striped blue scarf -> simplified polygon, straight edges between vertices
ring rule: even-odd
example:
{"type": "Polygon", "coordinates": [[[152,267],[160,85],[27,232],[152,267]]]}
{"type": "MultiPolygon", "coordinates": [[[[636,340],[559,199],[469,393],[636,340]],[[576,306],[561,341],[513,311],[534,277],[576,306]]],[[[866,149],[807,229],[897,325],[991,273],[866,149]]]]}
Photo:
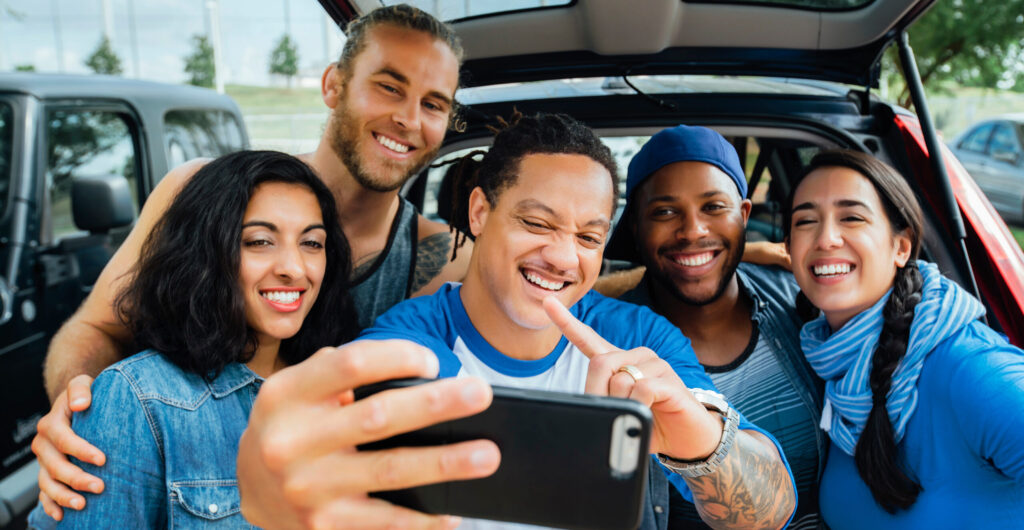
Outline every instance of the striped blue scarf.
{"type": "MultiPolygon", "coordinates": [[[[851,457],[872,408],[872,394],[869,382],[872,359],[883,324],[882,311],[891,293],[891,288],[878,302],[846,323],[839,331],[833,333],[823,315],[806,324],[801,331],[801,345],[808,362],[817,374],[825,380],[826,401],[822,416],[822,428],[828,431],[833,442],[851,457]]],[[[916,305],[906,353],[894,371],[886,405],[897,443],[902,439],[907,425],[916,408],[918,396],[916,385],[926,357],[941,342],[984,314],[985,310],[981,303],[954,282],[942,276],[935,264],[919,261],[918,266],[923,277],[922,300],[916,305]]]]}

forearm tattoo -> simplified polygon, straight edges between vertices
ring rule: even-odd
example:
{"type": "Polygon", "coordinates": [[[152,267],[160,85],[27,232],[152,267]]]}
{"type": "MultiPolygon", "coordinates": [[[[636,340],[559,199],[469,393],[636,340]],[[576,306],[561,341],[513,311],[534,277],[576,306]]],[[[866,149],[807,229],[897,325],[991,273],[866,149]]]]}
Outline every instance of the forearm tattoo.
{"type": "Polygon", "coordinates": [[[413,282],[410,291],[414,293],[428,284],[439,275],[447,262],[450,253],[452,241],[452,235],[447,232],[441,232],[421,239],[417,245],[417,252],[413,282]]]}
{"type": "Polygon", "coordinates": [[[792,483],[783,463],[775,451],[750,434],[740,431],[733,447],[716,472],[702,477],[685,479],[693,494],[695,506],[703,521],[715,529],[734,528],[754,528],[777,529],[785,523],[795,506],[795,494],[792,483]]]}

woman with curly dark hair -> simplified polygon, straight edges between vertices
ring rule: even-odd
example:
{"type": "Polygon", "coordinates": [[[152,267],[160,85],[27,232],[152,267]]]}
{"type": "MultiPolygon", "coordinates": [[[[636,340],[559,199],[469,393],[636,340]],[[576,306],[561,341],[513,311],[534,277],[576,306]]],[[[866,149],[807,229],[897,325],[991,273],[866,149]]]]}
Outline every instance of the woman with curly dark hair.
{"type": "MultiPolygon", "coordinates": [[[[141,258],[116,301],[117,314],[132,332],[140,353],[113,365],[98,376],[93,386],[96,403],[73,419],[74,430],[106,454],[107,463],[101,467],[75,462],[106,483],[103,494],[89,495],[85,509],[65,511],[64,525],[85,528],[107,527],[116,522],[127,528],[188,527],[216,523],[224,527],[248,526],[241,516],[235,469],[237,446],[262,381],[280,368],[302,361],[320,347],[348,342],[357,333],[355,312],[348,295],[350,257],[331,193],[302,161],[276,152],[240,152],[217,159],[202,168],[182,190],[143,246],[141,258]]],[[[29,522],[37,527],[54,524],[38,506],[29,522]]]]}
{"type": "Polygon", "coordinates": [[[822,152],[812,160],[807,175],[795,186],[785,224],[795,277],[801,289],[798,305],[810,320],[801,331],[801,346],[812,368],[826,381],[826,402],[821,421],[833,442],[820,486],[820,507],[824,519],[831,528],[1018,528],[1024,520],[1024,353],[978,320],[986,311],[980,302],[939,272],[937,265],[918,260],[924,217],[911,189],[895,169],[864,153],[840,150],[822,152]]]}

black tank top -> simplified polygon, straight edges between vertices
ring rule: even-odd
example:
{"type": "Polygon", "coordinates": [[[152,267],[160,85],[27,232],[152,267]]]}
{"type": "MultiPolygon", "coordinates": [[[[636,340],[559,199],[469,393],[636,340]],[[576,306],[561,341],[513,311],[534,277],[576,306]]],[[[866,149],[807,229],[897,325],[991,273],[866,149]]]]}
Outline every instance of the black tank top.
{"type": "Polygon", "coordinates": [[[391,227],[385,248],[378,256],[372,266],[358,278],[354,278],[351,292],[358,317],[359,327],[364,329],[370,326],[377,316],[409,297],[415,266],[415,257],[417,249],[417,216],[415,207],[404,198],[399,196],[399,207],[391,227]]]}

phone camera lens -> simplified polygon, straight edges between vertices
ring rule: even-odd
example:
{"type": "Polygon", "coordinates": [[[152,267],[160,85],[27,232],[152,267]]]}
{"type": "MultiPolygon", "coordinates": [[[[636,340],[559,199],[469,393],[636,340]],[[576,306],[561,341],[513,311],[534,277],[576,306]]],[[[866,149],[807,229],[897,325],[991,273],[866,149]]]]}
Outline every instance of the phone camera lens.
{"type": "Polygon", "coordinates": [[[626,432],[627,436],[632,437],[630,438],[635,438],[640,436],[641,432],[639,428],[633,427],[634,428],[629,428],[626,432]]]}

